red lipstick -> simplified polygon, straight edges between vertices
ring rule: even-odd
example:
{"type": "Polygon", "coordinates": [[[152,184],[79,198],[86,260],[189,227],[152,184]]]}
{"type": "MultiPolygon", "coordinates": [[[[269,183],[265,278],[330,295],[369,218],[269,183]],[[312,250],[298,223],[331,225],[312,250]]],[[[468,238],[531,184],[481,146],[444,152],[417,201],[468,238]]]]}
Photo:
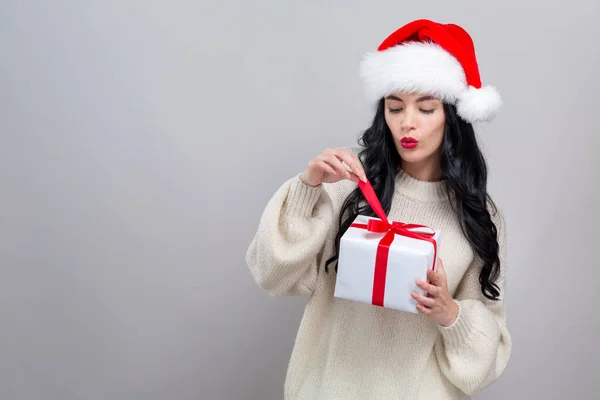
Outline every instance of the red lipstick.
{"type": "Polygon", "coordinates": [[[404,137],[400,140],[401,146],[407,149],[412,149],[418,146],[418,142],[419,141],[414,138],[410,137],[404,137]]]}

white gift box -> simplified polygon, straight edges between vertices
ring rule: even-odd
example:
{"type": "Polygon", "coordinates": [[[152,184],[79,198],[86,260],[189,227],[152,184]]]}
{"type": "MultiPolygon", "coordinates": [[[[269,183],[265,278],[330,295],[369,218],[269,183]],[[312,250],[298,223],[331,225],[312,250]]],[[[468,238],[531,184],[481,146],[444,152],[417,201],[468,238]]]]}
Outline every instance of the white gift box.
{"type": "Polygon", "coordinates": [[[418,313],[416,307],[417,303],[409,294],[413,292],[427,294],[415,284],[418,279],[428,283],[427,273],[428,269],[436,269],[438,251],[442,232],[424,226],[414,227],[400,223],[392,223],[401,228],[391,232],[371,232],[365,227],[370,219],[378,220],[380,219],[359,215],[341,238],[334,297],[346,299],[414,313],[418,313]],[[387,251],[383,242],[392,240],[387,251]],[[415,239],[414,233],[428,233],[415,239]],[[378,263],[378,251],[380,251],[378,263]]]}

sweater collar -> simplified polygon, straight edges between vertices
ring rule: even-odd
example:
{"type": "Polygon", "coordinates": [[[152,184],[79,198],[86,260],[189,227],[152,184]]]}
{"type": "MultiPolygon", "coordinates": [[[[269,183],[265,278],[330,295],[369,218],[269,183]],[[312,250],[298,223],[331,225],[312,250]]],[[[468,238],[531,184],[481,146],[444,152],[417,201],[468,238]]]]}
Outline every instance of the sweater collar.
{"type": "Polygon", "coordinates": [[[419,201],[432,202],[447,201],[448,199],[446,188],[446,184],[444,180],[438,181],[425,181],[419,180],[400,169],[396,177],[395,183],[397,192],[405,196],[419,201]]]}

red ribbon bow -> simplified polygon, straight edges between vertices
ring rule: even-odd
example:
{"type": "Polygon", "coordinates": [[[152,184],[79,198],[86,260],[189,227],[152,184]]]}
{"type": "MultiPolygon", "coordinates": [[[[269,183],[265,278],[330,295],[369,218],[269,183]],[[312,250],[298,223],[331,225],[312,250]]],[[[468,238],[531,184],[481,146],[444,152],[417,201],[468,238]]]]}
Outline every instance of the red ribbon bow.
{"type": "Polygon", "coordinates": [[[369,182],[365,182],[359,181],[359,187],[368,203],[380,219],[370,219],[367,224],[352,223],[350,227],[365,229],[371,232],[376,232],[380,233],[387,232],[385,236],[379,242],[376,255],[372,304],[382,306],[384,305],[385,287],[389,249],[396,235],[400,235],[420,240],[424,240],[433,244],[434,250],[434,258],[432,269],[435,269],[437,257],[437,242],[433,238],[434,232],[423,232],[415,231],[414,229],[430,228],[424,225],[414,224],[409,224],[394,221],[390,223],[387,218],[374,190],[369,182]]]}

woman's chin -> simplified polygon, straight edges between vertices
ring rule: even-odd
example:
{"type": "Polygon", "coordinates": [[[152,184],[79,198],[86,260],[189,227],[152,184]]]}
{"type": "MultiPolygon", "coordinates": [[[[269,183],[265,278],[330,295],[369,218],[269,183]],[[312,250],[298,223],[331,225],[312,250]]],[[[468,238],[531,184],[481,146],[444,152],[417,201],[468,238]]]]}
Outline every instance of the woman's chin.
{"type": "Polygon", "coordinates": [[[400,148],[399,151],[400,157],[401,157],[403,161],[410,163],[416,163],[421,161],[425,159],[426,158],[422,152],[415,148],[416,149],[408,149],[400,148]]]}

